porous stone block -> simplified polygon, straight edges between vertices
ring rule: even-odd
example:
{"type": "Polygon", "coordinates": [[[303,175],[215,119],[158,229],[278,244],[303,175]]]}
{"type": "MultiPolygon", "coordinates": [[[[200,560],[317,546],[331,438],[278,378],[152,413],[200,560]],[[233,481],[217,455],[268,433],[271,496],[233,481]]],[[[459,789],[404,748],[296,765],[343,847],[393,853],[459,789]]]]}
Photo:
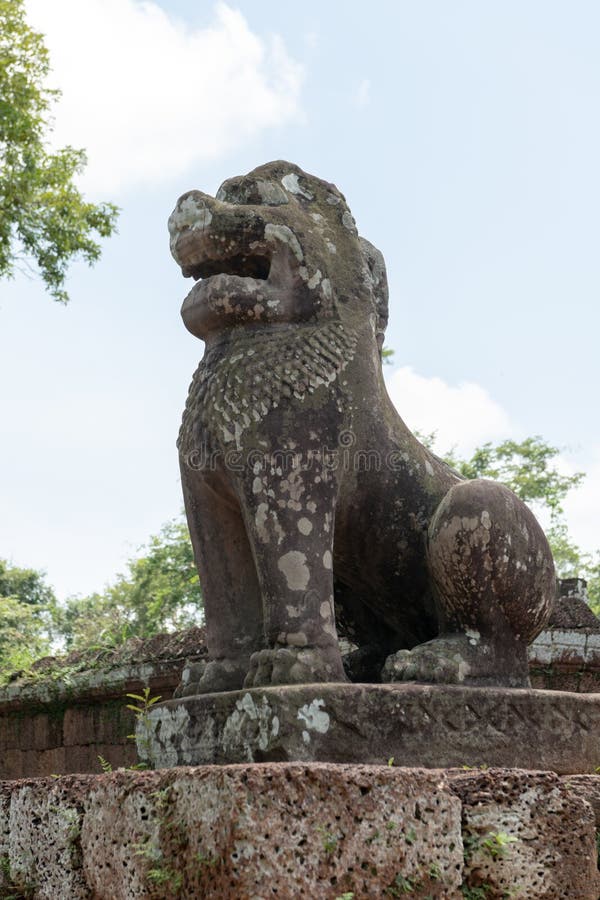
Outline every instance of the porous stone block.
{"type": "Polygon", "coordinates": [[[569,792],[588,802],[594,811],[596,828],[600,829],[600,775],[575,775],[562,778],[569,792]]]}
{"type": "Polygon", "coordinates": [[[262,761],[317,761],[381,764],[393,757],[396,765],[438,767],[489,765],[553,770],[561,774],[593,772],[598,763],[600,739],[600,696],[547,691],[418,684],[370,685],[344,684],[312,684],[265,688],[183,698],[158,705],[138,724],[138,752],[156,767],[262,761]]]}
{"type": "Polygon", "coordinates": [[[60,897],[70,900],[83,900],[90,897],[82,870],[80,835],[86,785],[71,777],[63,779],[41,779],[23,783],[12,793],[9,818],[10,837],[8,843],[6,883],[14,896],[26,896],[41,900],[55,900],[60,897]]]}
{"type": "Polygon", "coordinates": [[[478,888],[486,898],[516,897],[531,900],[569,900],[597,897],[600,886],[594,830],[594,814],[589,804],[574,793],[553,773],[513,771],[473,771],[456,776],[450,783],[462,802],[462,827],[465,856],[464,886],[474,892],[478,888]]]}
{"type": "Polygon", "coordinates": [[[271,897],[368,900],[372,897],[477,898],[537,900],[598,900],[593,813],[590,806],[554,774],[504,770],[466,772],[323,764],[250,764],[242,766],[192,767],[153,772],[120,771],[101,776],[69,776],[0,784],[0,896],[71,900],[180,900],[184,897],[223,900],[267,900],[271,897]]]}
{"type": "Polygon", "coordinates": [[[8,893],[7,889],[9,883],[8,866],[6,862],[9,858],[10,834],[10,812],[11,796],[12,792],[10,783],[0,783],[0,860],[4,861],[0,868],[0,897],[3,892],[8,893]]]}
{"type": "Polygon", "coordinates": [[[461,881],[462,847],[460,832],[460,805],[440,773],[327,765],[263,766],[193,769],[103,781],[91,793],[82,832],[82,844],[87,879],[97,898],[155,896],[146,893],[160,868],[164,885],[184,896],[255,898],[299,896],[333,898],[351,891],[356,898],[383,894],[390,885],[411,886],[417,896],[454,897],[461,881]],[[116,846],[112,840],[116,831],[121,836],[116,846]]]}

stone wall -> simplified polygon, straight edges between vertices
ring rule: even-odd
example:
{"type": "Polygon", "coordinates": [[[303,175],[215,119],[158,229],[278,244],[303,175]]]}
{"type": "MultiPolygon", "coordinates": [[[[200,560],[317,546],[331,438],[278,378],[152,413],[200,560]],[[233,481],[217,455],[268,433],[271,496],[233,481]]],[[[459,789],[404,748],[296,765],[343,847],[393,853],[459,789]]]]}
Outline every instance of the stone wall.
{"type": "Polygon", "coordinates": [[[561,579],[559,595],[555,601],[548,625],[529,648],[530,675],[533,687],[547,689],[588,693],[600,693],[600,621],[589,607],[585,579],[561,579]]]}
{"type": "Polygon", "coordinates": [[[550,773],[498,769],[482,771],[432,770],[311,763],[186,768],[155,772],[119,772],[97,776],[72,776],[0,784],[0,896],[78,900],[207,897],[217,900],[259,900],[306,897],[320,900],[363,900],[374,897],[446,898],[548,900],[597,900],[599,890],[594,811],[584,796],[599,797],[598,776],[578,777],[573,784],[550,773]]]}
{"type": "Polygon", "coordinates": [[[0,780],[68,773],[92,773],[101,771],[101,756],[115,768],[137,763],[136,743],[129,737],[135,730],[135,714],[128,707],[127,693],[140,694],[148,686],[151,697],[171,698],[180,678],[185,659],[205,653],[203,631],[197,628],[174,635],[162,635],[147,641],[132,640],[118,650],[75,653],[61,659],[47,658],[38,662],[26,676],[15,675],[13,681],[0,690],[0,780]]]}

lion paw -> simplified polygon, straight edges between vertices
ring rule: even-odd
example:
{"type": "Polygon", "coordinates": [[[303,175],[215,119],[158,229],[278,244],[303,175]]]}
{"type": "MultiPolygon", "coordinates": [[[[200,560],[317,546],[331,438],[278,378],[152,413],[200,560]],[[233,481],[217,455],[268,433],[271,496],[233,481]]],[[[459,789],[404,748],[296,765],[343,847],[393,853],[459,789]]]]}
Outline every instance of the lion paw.
{"type": "Polygon", "coordinates": [[[338,682],[347,680],[344,671],[339,650],[335,647],[326,648],[314,647],[294,648],[284,647],[256,651],[251,657],[249,671],[244,683],[244,688],[270,685],[312,683],[312,682],[338,682]]]}
{"type": "Polygon", "coordinates": [[[386,659],[381,679],[385,682],[414,681],[432,683],[443,683],[448,684],[464,682],[470,671],[469,664],[457,653],[447,657],[443,652],[439,654],[434,650],[426,649],[427,645],[423,645],[413,650],[400,650],[386,659]]]}
{"type": "Polygon", "coordinates": [[[529,687],[526,647],[511,647],[509,653],[503,652],[503,647],[482,639],[477,631],[442,636],[409,650],[400,650],[388,657],[382,672],[382,681],[387,682],[412,681],[443,684],[491,685],[511,687],[529,687]]]}
{"type": "Polygon", "coordinates": [[[241,689],[248,669],[248,657],[242,660],[222,658],[206,662],[202,661],[194,663],[184,669],[181,683],[176,692],[177,697],[195,696],[199,694],[214,693],[241,689]]]}
{"type": "Polygon", "coordinates": [[[440,637],[409,650],[401,650],[389,656],[383,668],[382,677],[384,682],[414,681],[430,683],[457,684],[470,682],[470,676],[475,675],[474,666],[478,663],[477,669],[481,667],[481,657],[487,648],[471,645],[468,636],[463,634],[440,637]]]}

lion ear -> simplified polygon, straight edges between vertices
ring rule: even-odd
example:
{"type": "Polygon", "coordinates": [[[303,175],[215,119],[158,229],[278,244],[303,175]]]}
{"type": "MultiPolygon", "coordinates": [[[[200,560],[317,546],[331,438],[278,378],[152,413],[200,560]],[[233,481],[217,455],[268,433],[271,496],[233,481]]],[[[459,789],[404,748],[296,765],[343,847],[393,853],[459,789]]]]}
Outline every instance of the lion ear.
{"type": "Polygon", "coordinates": [[[389,297],[387,276],[385,262],[383,255],[374,245],[360,235],[359,239],[364,260],[371,278],[373,295],[377,317],[377,341],[381,349],[383,345],[384,336],[388,320],[388,301],[389,297]]]}

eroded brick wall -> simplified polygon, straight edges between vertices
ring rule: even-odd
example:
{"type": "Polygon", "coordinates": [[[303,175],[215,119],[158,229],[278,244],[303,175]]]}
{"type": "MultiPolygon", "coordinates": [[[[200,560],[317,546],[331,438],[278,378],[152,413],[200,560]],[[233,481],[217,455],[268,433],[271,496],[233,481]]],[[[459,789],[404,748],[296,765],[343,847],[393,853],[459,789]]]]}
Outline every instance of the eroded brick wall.
{"type": "Polygon", "coordinates": [[[126,707],[133,702],[126,697],[128,693],[141,694],[147,686],[151,697],[171,698],[180,678],[185,659],[206,653],[202,629],[191,629],[175,635],[162,635],[145,642],[132,641],[112,652],[73,654],[60,660],[42,659],[26,677],[17,678],[0,690],[0,779],[12,779],[70,773],[92,773],[101,771],[101,756],[114,768],[137,763],[136,743],[128,737],[135,729],[135,713],[126,707]]]}

